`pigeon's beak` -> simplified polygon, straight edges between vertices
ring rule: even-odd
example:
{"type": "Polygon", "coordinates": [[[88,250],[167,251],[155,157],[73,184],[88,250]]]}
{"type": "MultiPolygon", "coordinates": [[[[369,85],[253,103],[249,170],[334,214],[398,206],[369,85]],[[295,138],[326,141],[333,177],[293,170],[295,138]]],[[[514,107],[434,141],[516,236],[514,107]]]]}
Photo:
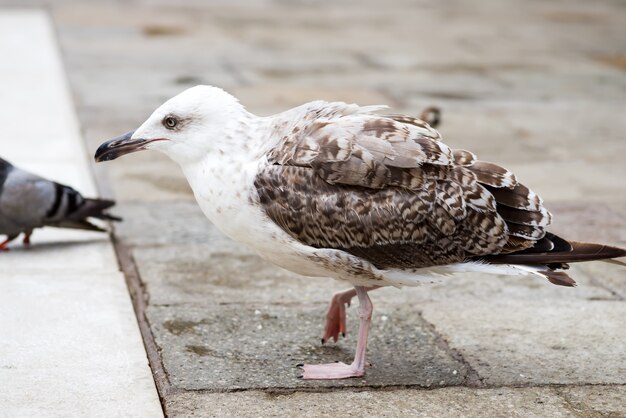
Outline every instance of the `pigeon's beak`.
{"type": "Polygon", "coordinates": [[[131,131],[120,136],[103,143],[97,150],[94,157],[96,162],[109,161],[124,155],[145,149],[146,145],[157,140],[164,140],[165,138],[152,139],[132,138],[135,131],[131,131]]]}

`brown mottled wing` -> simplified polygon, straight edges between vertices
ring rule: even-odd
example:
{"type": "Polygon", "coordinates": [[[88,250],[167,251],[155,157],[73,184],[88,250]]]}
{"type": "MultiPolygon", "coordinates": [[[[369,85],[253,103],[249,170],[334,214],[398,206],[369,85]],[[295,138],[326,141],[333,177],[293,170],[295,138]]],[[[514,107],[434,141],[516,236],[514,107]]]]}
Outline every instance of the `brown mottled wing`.
{"type": "Polygon", "coordinates": [[[315,247],[341,249],[366,259],[379,267],[416,267],[451,263],[464,259],[467,254],[480,254],[494,252],[504,244],[504,223],[495,212],[481,213],[470,209],[461,221],[456,221],[447,209],[438,200],[436,190],[426,188],[410,190],[395,187],[372,189],[356,186],[330,184],[320,177],[313,168],[290,166],[272,165],[267,167],[257,176],[255,184],[260,201],[270,218],[299,241],[315,247]]]}
{"type": "MultiPolygon", "coordinates": [[[[472,257],[528,248],[544,235],[544,228],[549,222],[549,215],[538,201],[523,203],[520,196],[524,191],[510,172],[494,164],[477,161],[472,153],[462,150],[452,150],[442,143],[439,134],[425,123],[410,117],[351,114],[322,118],[304,118],[308,122],[283,134],[283,141],[269,153],[269,165],[258,174],[255,183],[260,202],[270,218],[296,239],[313,247],[341,249],[368,260],[380,268],[416,268],[458,262],[472,257]],[[511,203],[505,214],[499,212],[500,201],[511,203]],[[499,198],[491,191],[498,190],[499,198]]],[[[528,191],[531,201],[535,195],[528,191]]]]}

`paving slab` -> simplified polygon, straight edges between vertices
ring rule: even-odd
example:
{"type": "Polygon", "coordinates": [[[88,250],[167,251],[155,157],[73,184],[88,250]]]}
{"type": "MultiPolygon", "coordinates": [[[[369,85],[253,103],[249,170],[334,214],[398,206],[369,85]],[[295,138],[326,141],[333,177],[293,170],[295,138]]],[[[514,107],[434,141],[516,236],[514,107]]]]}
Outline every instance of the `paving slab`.
{"type": "MultiPolygon", "coordinates": [[[[588,276],[591,282],[600,287],[604,288],[613,294],[617,298],[621,300],[626,300],[626,279],[623,265],[618,265],[607,263],[591,263],[582,267],[583,272],[588,276]]],[[[624,262],[623,258],[620,262],[624,262]]]]}
{"type": "Polygon", "coordinates": [[[0,343],[0,380],[3,388],[0,392],[1,416],[13,417],[22,416],[129,416],[156,417],[162,414],[154,384],[141,343],[134,314],[121,273],[72,272],[71,265],[66,264],[66,268],[47,272],[10,274],[4,273],[0,279],[0,323],[2,327],[2,339],[0,343]]]}
{"type": "Polygon", "coordinates": [[[624,356],[626,335],[623,319],[626,314],[626,303],[620,300],[567,302],[555,300],[538,302],[507,299],[493,300],[487,303],[479,303],[468,298],[450,299],[441,303],[423,304],[421,308],[425,319],[433,324],[453,348],[457,349],[488,385],[571,384],[591,383],[596,384],[626,384],[626,360],[624,356]]]}
{"type": "MultiPolygon", "coordinates": [[[[610,205],[600,202],[590,202],[580,199],[573,201],[559,201],[551,205],[550,209],[553,214],[553,223],[550,229],[574,241],[593,242],[602,242],[618,246],[626,244],[626,206],[610,205]]],[[[597,263],[588,263],[583,266],[602,265],[597,263]]]]}
{"type": "MultiPolygon", "coordinates": [[[[336,361],[351,362],[356,344],[356,330],[338,343],[319,344],[325,306],[310,306],[298,304],[283,306],[246,303],[200,308],[174,309],[166,307],[149,308],[147,315],[151,322],[157,345],[161,347],[163,363],[171,384],[176,388],[191,390],[276,389],[301,388],[416,386],[429,387],[458,385],[464,383],[468,374],[467,368],[450,354],[423,321],[402,309],[380,308],[370,334],[368,349],[368,359],[372,364],[365,379],[350,379],[335,381],[306,381],[296,378],[302,371],[295,367],[299,363],[326,363],[336,361]]],[[[359,323],[355,312],[351,311],[348,320],[353,325],[359,323]]]]}
{"type": "Polygon", "coordinates": [[[578,416],[589,417],[623,417],[626,404],[626,386],[585,386],[563,387],[554,388],[555,390],[567,403],[567,407],[578,416]]]}
{"type": "Polygon", "coordinates": [[[43,228],[34,232],[31,238],[32,246],[24,247],[18,239],[10,246],[10,254],[2,254],[10,265],[10,272],[35,272],[64,271],[68,266],[68,260],[72,260],[72,271],[88,274],[95,271],[100,272],[119,273],[119,267],[109,237],[105,234],[99,232],[68,230],[53,228],[43,228]]]}
{"type": "Polygon", "coordinates": [[[140,265],[139,273],[145,281],[146,290],[150,295],[151,305],[202,305],[222,303],[276,303],[291,304],[300,301],[307,303],[328,303],[334,292],[350,287],[349,284],[325,278],[310,278],[297,275],[276,267],[270,263],[263,260],[250,250],[240,245],[234,244],[223,237],[228,244],[223,246],[218,242],[196,245],[186,245],[149,248],[138,248],[132,251],[135,261],[140,265]]]}
{"type": "Polygon", "coordinates": [[[388,391],[359,391],[343,390],[319,393],[302,392],[288,393],[271,393],[256,391],[237,393],[214,393],[210,394],[186,393],[173,395],[166,403],[166,411],[170,416],[183,417],[212,417],[236,415],[243,417],[267,416],[272,417],[290,417],[295,415],[305,417],[364,416],[395,417],[507,417],[539,417],[622,416],[623,404],[620,398],[625,392],[624,387],[584,387],[575,389],[581,403],[575,404],[571,400],[560,397],[553,388],[517,388],[473,389],[456,387],[429,390],[399,389],[388,391]],[[585,403],[587,395],[592,399],[590,406],[585,403]]]}

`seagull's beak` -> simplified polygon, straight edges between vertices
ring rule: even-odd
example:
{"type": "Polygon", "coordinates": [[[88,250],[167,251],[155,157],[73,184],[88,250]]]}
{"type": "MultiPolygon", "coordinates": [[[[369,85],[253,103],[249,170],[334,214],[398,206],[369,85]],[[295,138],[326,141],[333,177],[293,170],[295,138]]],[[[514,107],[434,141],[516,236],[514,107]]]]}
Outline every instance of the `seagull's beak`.
{"type": "Polygon", "coordinates": [[[105,142],[97,149],[94,157],[96,162],[109,161],[124,155],[145,149],[149,143],[159,140],[165,140],[165,138],[152,139],[132,138],[135,131],[131,131],[105,142]]]}

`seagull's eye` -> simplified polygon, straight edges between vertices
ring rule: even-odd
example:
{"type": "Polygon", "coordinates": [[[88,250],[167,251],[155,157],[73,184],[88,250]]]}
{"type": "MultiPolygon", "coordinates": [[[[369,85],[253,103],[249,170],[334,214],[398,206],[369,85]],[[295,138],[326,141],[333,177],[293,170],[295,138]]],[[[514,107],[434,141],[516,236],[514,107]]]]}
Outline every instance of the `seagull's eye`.
{"type": "Polygon", "coordinates": [[[177,126],[178,122],[178,121],[175,117],[171,116],[168,116],[163,119],[163,125],[168,129],[173,129],[177,126]]]}

